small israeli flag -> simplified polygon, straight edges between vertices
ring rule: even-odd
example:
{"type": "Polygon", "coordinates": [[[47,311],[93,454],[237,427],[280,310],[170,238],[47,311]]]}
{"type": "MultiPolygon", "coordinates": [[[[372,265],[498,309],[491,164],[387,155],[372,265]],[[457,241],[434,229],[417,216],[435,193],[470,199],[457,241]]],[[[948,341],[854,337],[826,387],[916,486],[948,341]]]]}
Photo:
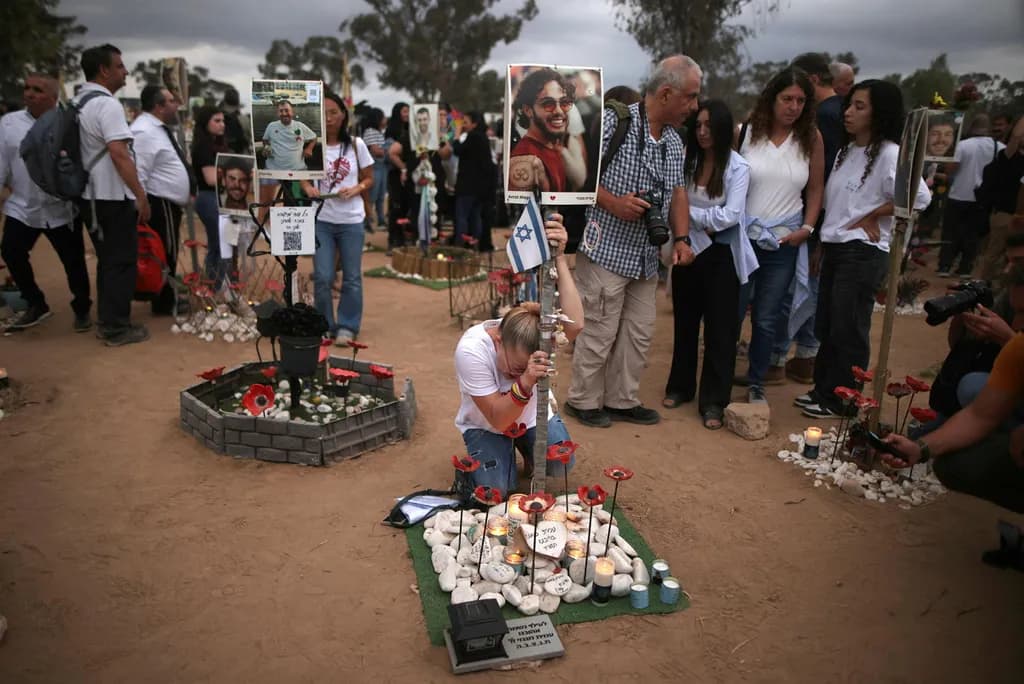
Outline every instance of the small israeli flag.
{"type": "Polygon", "coordinates": [[[549,246],[546,237],[540,208],[535,198],[531,196],[523,212],[515,226],[512,235],[507,243],[506,250],[514,272],[522,272],[533,268],[542,264],[551,258],[549,246]]]}

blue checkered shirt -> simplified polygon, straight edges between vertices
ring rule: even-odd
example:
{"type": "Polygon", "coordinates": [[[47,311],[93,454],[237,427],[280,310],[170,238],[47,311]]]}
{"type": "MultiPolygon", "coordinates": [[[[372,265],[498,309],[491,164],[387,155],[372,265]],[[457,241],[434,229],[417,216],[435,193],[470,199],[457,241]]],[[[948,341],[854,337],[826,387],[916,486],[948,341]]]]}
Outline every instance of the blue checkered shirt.
{"type": "MultiPolygon", "coordinates": [[[[638,103],[629,107],[631,117],[629,128],[620,148],[600,180],[600,185],[613,195],[620,196],[630,192],[646,191],[658,186],[658,179],[663,179],[663,204],[665,217],[670,220],[672,193],[677,186],[683,185],[683,167],[684,149],[682,141],[674,129],[664,126],[660,141],[653,140],[646,120],[641,121],[638,103]],[[647,136],[641,161],[639,151],[640,135],[647,136]]],[[[588,221],[579,250],[600,266],[621,276],[635,279],[656,277],[658,271],[659,249],[649,243],[643,220],[628,222],[617,217],[595,204],[587,210],[588,221]]],[[[603,115],[602,155],[606,152],[618,120],[614,110],[605,109],[603,115]]]]}

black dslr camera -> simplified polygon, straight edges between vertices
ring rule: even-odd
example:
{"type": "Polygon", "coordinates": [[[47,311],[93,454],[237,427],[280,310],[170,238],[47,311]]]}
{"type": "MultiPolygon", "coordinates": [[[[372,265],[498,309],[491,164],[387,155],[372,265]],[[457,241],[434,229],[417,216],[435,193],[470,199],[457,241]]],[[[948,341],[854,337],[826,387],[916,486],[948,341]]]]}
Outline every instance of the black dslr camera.
{"type": "Polygon", "coordinates": [[[924,303],[924,309],[927,314],[926,322],[932,326],[936,326],[958,314],[971,311],[979,305],[989,308],[993,306],[994,298],[993,293],[987,281],[979,280],[973,280],[954,287],[955,292],[928,300],[924,303]]]}
{"type": "Polygon", "coordinates": [[[653,189],[644,193],[640,193],[636,196],[652,205],[646,211],[643,217],[644,226],[647,233],[649,242],[652,246],[659,247],[667,242],[670,236],[669,227],[664,214],[662,191],[653,189]]]}

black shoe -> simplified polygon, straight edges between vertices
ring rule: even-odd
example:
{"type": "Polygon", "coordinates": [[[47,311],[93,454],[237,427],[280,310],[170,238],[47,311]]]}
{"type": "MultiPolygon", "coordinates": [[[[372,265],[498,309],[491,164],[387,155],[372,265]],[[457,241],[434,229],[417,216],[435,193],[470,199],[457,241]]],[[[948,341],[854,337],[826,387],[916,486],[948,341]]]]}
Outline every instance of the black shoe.
{"type": "Polygon", "coordinates": [[[26,329],[35,326],[52,315],[50,309],[44,305],[43,307],[35,306],[31,306],[17,317],[14,320],[7,328],[13,331],[26,329]]]}
{"type": "Polygon", "coordinates": [[[79,333],[86,332],[91,329],[93,324],[88,314],[80,315],[76,314],[73,323],[73,328],[74,332],[79,333]]]}
{"type": "Polygon", "coordinates": [[[106,346],[115,347],[142,342],[148,340],[150,335],[146,327],[140,325],[138,326],[132,326],[124,330],[113,335],[104,337],[106,346]]]}
{"type": "Polygon", "coordinates": [[[844,418],[843,412],[834,411],[826,406],[816,403],[803,406],[801,414],[806,417],[820,419],[840,419],[844,418]]]}
{"type": "Polygon", "coordinates": [[[802,408],[819,403],[819,400],[814,390],[812,390],[802,395],[797,396],[794,400],[794,407],[802,408]]]}
{"type": "Polygon", "coordinates": [[[563,405],[565,413],[573,417],[581,423],[588,426],[593,427],[606,428],[611,426],[611,420],[607,413],[601,409],[578,409],[566,401],[563,405]]]}
{"type": "Polygon", "coordinates": [[[605,406],[604,409],[613,421],[621,421],[644,425],[652,425],[660,422],[660,414],[655,410],[638,405],[627,409],[622,409],[612,408],[605,406]]]}

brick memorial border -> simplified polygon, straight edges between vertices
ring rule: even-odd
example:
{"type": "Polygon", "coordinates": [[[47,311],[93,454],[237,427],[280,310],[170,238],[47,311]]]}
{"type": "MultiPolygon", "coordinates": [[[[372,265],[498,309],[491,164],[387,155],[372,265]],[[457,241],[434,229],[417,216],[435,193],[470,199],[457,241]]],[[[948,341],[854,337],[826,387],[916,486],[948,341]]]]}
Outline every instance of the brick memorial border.
{"type": "MultiPolygon", "coordinates": [[[[404,379],[403,392],[396,397],[394,379],[376,380],[369,370],[371,363],[332,356],[329,360],[330,366],[358,371],[361,378],[350,380],[350,391],[384,399],[386,403],[375,408],[322,424],[299,420],[280,420],[237,414],[221,414],[206,403],[216,393],[223,396],[246,390],[251,383],[275,384],[279,381],[269,381],[258,373],[261,369],[275,364],[271,362],[243,364],[227,371],[214,383],[206,381],[182,390],[180,394],[180,427],[214,452],[240,458],[252,458],[267,461],[319,466],[357,456],[366,452],[410,437],[417,412],[414,387],[411,378],[404,379]]],[[[390,368],[387,364],[374,364],[390,368]]]]}

